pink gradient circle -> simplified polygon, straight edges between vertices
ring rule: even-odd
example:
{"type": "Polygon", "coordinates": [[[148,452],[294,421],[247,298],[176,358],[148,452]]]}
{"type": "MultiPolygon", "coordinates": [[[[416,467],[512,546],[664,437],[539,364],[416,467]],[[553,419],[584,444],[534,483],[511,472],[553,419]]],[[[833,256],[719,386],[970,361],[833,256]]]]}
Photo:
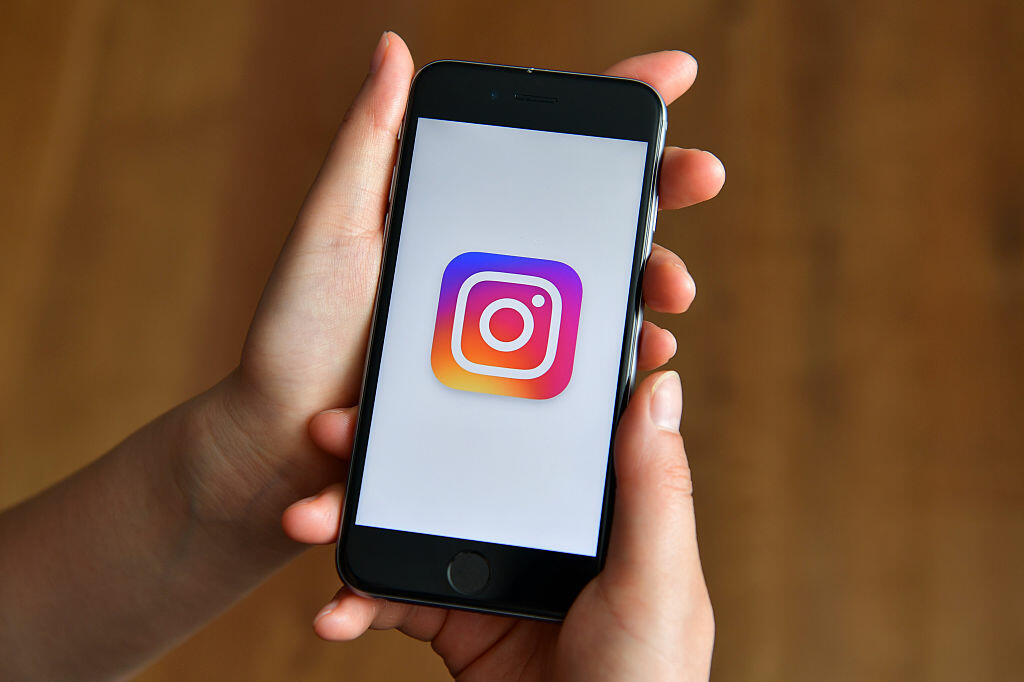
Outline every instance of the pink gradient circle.
{"type": "Polygon", "coordinates": [[[534,329],[534,319],[530,310],[520,301],[510,298],[503,298],[493,301],[485,307],[481,314],[479,322],[480,333],[485,343],[493,349],[500,352],[512,352],[520,349],[531,339],[534,329]],[[520,314],[523,320],[523,329],[517,338],[510,341],[501,341],[494,336],[490,329],[491,319],[499,310],[511,309],[520,314]]]}

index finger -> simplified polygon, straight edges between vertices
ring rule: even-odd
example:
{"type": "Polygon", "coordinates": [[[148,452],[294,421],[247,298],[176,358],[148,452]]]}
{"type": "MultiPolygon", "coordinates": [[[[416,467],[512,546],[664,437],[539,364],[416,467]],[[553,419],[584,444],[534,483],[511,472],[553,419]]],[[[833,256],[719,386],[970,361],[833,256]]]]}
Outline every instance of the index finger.
{"type": "Polygon", "coordinates": [[[660,51],[631,57],[617,63],[605,71],[606,75],[638,79],[656,88],[667,106],[689,89],[697,76],[697,63],[694,57],[683,51],[660,51]]]}

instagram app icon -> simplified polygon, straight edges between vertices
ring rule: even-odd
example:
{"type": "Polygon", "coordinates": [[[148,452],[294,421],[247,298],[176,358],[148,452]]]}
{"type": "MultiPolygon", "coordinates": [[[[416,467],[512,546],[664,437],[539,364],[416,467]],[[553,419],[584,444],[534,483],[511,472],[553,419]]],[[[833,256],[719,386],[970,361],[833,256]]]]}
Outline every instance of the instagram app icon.
{"type": "Polygon", "coordinates": [[[432,370],[442,383],[454,389],[535,399],[553,398],[564,390],[571,377],[582,299],[582,284],[574,269],[558,261],[476,252],[458,255],[445,268],[442,278],[431,356],[432,370]]]}

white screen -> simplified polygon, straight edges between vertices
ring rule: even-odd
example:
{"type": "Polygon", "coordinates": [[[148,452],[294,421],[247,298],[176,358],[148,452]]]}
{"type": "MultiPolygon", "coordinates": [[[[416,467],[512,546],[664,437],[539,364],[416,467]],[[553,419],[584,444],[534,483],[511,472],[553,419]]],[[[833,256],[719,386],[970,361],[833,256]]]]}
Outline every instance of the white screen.
{"type": "MultiPolygon", "coordinates": [[[[359,525],[594,556],[596,552],[647,145],[642,142],[420,118],[417,124],[409,183],[356,519],[359,525]],[[523,347],[513,349],[516,333],[489,337],[504,349],[468,359],[508,357],[508,365],[539,366],[540,378],[523,371],[510,378],[492,376],[508,371],[452,359],[492,329],[475,318],[453,332],[440,331],[435,355],[469,386],[478,380],[499,386],[493,393],[446,386],[431,365],[443,276],[451,291],[466,289],[470,305],[494,291],[512,292],[517,310],[537,310],[537,322],[523,347]],[[514,395],[518,390],[554,390],[541,364],[516,357],[533,348],[539,354],[555,348],[553,372],[565,371],[566,352],[571,359],[571,377],[556,396],[540,399],[514,395]],[[459,255],[478,252],[487,265],[475,290],[453,265],[459,255]],[[563,285],[565,278],[545,286],[545,269],[566,264],[582,284],[581,303],[563,285]],[[505,277],[500,256],[540,259],[540,271],[505,277]],[[579,308],[575,348],[567,351],[571,329],[552,342],[550,318],[570,322],[579,308]]],[[[528,313],[513,311],[508,303],[489,320],[526,330],[528,313]]]]}

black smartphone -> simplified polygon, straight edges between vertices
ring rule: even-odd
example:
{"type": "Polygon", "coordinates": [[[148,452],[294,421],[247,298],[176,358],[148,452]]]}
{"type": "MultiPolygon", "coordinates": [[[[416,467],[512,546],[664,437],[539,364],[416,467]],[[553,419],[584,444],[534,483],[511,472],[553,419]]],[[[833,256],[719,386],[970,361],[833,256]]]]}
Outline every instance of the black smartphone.
{"type": "Polygon", "coordinates": [[[563,618],[575,597],[603,566],[615,492],[610,443],[632,386],[641,313],[641,277],[655,227],[657,178],[666,127],[665,105],[655,89],[637,80],[441,60],[420,69],[412,85],[392,182],[382,267],[337,553],[338,574],[356,592],[395,600],[554,620],[563,618]]]}

